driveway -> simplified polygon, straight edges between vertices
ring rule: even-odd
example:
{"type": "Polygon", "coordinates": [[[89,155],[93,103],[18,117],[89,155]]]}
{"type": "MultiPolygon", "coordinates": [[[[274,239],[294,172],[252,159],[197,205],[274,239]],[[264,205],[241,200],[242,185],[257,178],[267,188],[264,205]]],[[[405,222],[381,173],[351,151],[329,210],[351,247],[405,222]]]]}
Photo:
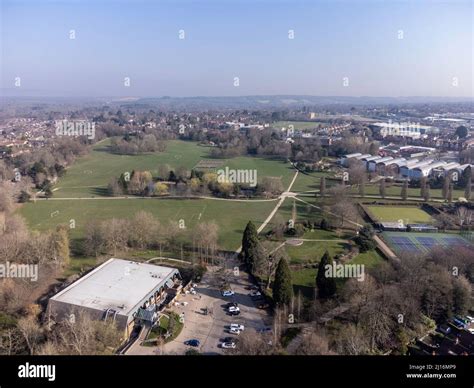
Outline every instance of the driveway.
{"type": "Polygon", "coordinates": [[[199,353],[210,355],[222,354],[227,352],[219,347],[222,338],[233,335],[226,332],[228,326],[232,323],[240,323],[244,325],[246,330],[255,330],[270,324],[271,320],[266,310],[261,310],[256,307],[256,303],[249,297],[249,291],[245,289],[252,284],[247,273],[240,271],[237,275],[230,269],[225,270],[214,267],[208,267],[208,271],[204,275],[202,281],[196,287],[197,295],[179,295],[180,306],[174,306],[173,310],[179,314],[184,312],[184,326],[182,331],[176,339],[160,347],[144,347],[136,344],[126,353],[133,355],[161,354],[176,355],[183,355],[191,347],[184,345],[184,341],[197,338],[200,342],[199,353]],[[223,297],[219,289],[221,282],[225,277],[236,294],[232,297],[223,297]],[[224,307],[230,301],[238,302],[242,314],[235,317],[228,315],[224,307]],[[206,307],[213,311],[206,316],[203,311],[206,307]],[[183,302],[187,303],[184,307],[183,302]]]}

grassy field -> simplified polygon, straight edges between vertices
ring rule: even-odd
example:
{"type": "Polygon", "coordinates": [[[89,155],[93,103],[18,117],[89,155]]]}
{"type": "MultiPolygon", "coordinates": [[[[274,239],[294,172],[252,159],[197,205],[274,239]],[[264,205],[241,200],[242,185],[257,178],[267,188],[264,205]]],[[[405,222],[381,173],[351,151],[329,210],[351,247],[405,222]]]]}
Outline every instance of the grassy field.
{"type": "Polygon", "coordinates": [[[301,238],[311,240],[325,240],[323,241],[304,241],[303,245],[293,246],[286,245],[285,247],[290,259],[290,264],[297,264],[318,262],[325,252],[326,250],[333,256],[337,254],[343,253],[347,245],[344,241],[340,241],[340,239],[335,232],[316,229],[312,232],[310,231],[305,233],[301,238]]]}
{"type": "Polygon", "coordinates": [[[381,222],[396,222],[402,219],[404,224],[413,223],[431,223],[433,220],[431,216],[428,213],[417,207],[411,206],[404,207],[400,206],[367,206],[368,210],[381,222]]]}
{"type": "MultiPolygon", "coordinates": [[[[26,219],[31,228],[38,230],[47,230],[61,223],[67,224],[74,219],[77,228],[72,229],[71,237],[76,240],[82,238],[86,221],[94,219],[129,218],[141,210],[149,211],[162,222],[183,220],[189,230],[198,222],[215,221],[219,227],[221,248],[234,250],[239,246],[243,229],[249,220],[253,220],[257,226],[267,217],[276,202],[240,202],[209,200],[149,199],[134,198],[124,199],[106,197],[106,188],[111,179],[125,172],[136,170],[147,170],[157,177],[159,165],[168,164],[172,169],[182,166],[190,170],[202,159],[209,159],[210,148],[199,146],[196,142],[168,141],[165,152],[130,156],[112,154],[109,150],[110,139],[106,139],[94,146],[90,154],[80,159],[68,169],[66,175],[58,181],[54,189],[54,200],[40,201],[23,205],[20,212],[26,219]],[[63,201],[59,198],[70,198],[63,201]]],[[[237,169],[256,169],[259,181],[266,176],[280,176],[286,189],[295,172],[289,163],[279,160],[254,157],[237,157],[224,161],[220,168],[227,167],[237,169]]]]}
{"type": "MultiPolygon", "coordinates": [[[[292,188],[291,192],[301,192],[319,190],[320,186],[320,181],[321,177],[326,176],[326,177],[330,176],[330,172],[313,172],[308,174],[304,174],[300,172],[292,188]]],[[[326,179],[326,187],[328,187],[332,184],[330,180],[326,179]]]]}
{"type": "Polygon", "coordinates": [[[275,205],[275,201],[265,202],[241,202],[206,200],[202,199],[197,200],[149,199],[95,199],[89,200],[84,199],[80,200],[58,200],[40,201],[23,205],[20,212],[26,219],[31,228],[37,230],[45,230],[53,228],[59,224],[69,224],[71,219],[75,220],[76,228],[71,231],[71,238],[76,239],[83,237],[84,227],[89,219],[130,218],[137,212],[141,210],[150,212],[164,224],[171,220],[175,221],[184,220],[186,227],[190,229],[199,222],[215,221],[219,227],[220,233],[219,242],[222,248],[235,250],[240,244],[243,231],[247,222],[251,220],[258,226],[263,222],[275,205]]]}
{"type": "MultiPolygon", "coordinates": [[[[177,140],[168,141],[166,151],[136,155],[122,155],[112,154],[109,150],[110,139],[106,139],[95,145],[92,151],[87,155],[79,159],[75,164],[68,168],[64,177],[60,179],[54,188],[54,196],[60,198],[106,196],[106,188],[112,177],[118,177],[123,173],[135,170],[149,170],[155,178],[158,174],[158,166],[167,164],[174,169],[181,166],[190,170],[202,159],[209,159],[211,148],[199,146],[197,142],[189,142],[177,140]]],[[[281,176],[285,187],[289,184],[294,173],[289,163],[278,160],[253,157],[239,157],[223,161],[222,169],[226,166],[237,169],[256,169],[259,181],[265,176],[281,176]]]]}
{"type": "MultiPolygon", "coordinates": [[[[295,293],[301,292],[306,298],[312,298],[314,295],[316,285],[315,281],[318,270],[316,262],[312,266],[300,269],[294,270],[291,271],[293,285],[295,293]]],[[[358,255],[352,260],[345,264],[361,264],[365,265],[365,271],[375,267],[385,260],[383,258],[377,251],[369,251],[358,255]]],[[[337,279],[336,281],[339,287],[343,285],[345,279],[337,279]]]]}

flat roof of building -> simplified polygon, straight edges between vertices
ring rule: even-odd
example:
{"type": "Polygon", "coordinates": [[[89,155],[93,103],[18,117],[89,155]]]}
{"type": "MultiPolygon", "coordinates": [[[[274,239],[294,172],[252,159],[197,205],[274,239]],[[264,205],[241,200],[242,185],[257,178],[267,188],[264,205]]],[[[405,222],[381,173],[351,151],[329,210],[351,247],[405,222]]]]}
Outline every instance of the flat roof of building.
{"type": "Polygon", "coordinates": [[[174,274],[178,273],[178,269],[144,263],[140,263],[126,260],[111,258],[51,298],[51,300],[102,311],[111,308],[123,315],[127,315],[131,312],[154,290],[164,285],[174,274]]]}

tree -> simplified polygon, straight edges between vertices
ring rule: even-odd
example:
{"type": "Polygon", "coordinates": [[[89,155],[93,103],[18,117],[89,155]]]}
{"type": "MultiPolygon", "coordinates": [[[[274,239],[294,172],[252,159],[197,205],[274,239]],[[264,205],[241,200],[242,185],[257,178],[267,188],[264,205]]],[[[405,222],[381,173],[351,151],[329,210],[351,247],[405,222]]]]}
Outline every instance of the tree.
{"type": "Polygon", "coordinates": [[[431,197],[430,190],[430,186],[429,182],[427,182],[424,190],[424,199],[426,202],[430,201],[431,197]]]}
{"type": "Polygon", "coordinates": [[[364,176],[359,184],[359,194],[361,197],[365,197],[365,176],[364,176]]]}
{"type": "Polygon", "coordinates": [[[109,183],[107,187],[107,192],[109,196],[117,196],[123,194],[123,188],[119,182],[119,180],[115,178],[113,178],[109,183]]]}
{"type": "Polygon", "coordinates": [[[332,297],[337,291],[335,279],[332,277],[327,277],[326,270],[327,268],[333,265],[333,260],[329,254],[327,250],[320,261],[316,278],[316,284],[318,288],[318,293],[319,297],[324,299],[332,297]]]}
{"type": "Polygon", "coordinates": [[[198,252],[201,260],[206,260],[211,259],[212,261],[216,254],[218,245],[218,225],[214,222],[210,222],[208,223],[201,223],[196,226],[194,230],[194,234],[193,239],[195,245],[197,245],[198,252]]]}
{"type": "Polygon", "coordinates": [[[43,330],[39,324],[35,316],[30,315],[20,319],[17,326],[19,331],[23,337],[28,349],[29,355],[34,355],[43,335],[43,330]]]}
{"type": "Polygon", "coordinates": [[[463,125],[462,125],[456,128],[455,135],[460,138],[466,138],[469,132],[469,130],[463,125]]]}
{"type": "Polygon", "coordinates": [[[156,237],[160,232],[160,223],[151,213],[143,211],[138,211],[128,222],[128,242],[130,246],[142,249],[147,248],[152,248],[152,247],[156,241],[156,237]]]}
{"type": "Polygon", "coordinates": [[[27,191],[23,190],[22,190],[18,198],[19,203],[25,203],[30,201],[31,196],[27,191]]]}
{"type": "Polygon", "coordinates": [[[44,194],[45,198],[51,198],[53,195],[53,193],[49,184],[44,190],[44,194]]]}
{"type": "Polygon", "coordinates": [[[273,286],[273,298],[277,306],[289,305],[292,300],[293,296],[293,288],[290,269],[286,260],[283,257],[279,262],[276,270],[274,283],[273,286]]]}
{"type": "Polygon", "coordinates": [[[365,225],[359,232],[358,236],[355,238],[355,242],[359,245],[360,249],[361,252],[365,252],[374,249],[376,245],[374,240],[373,237],[375,233],[371,225],[365,225]]]}
{"type": "Polygon", "coordinates": [[[326,193],[326,179],[324,176],[320,178],[320,196],[324,196],[326,193]]]}
{"type": "Polygon", "coordinates": [[[471,198],[472,183],[472,179],[470,175],[467,179],[466,183],[465,192],[465,197],[469,202],[471,198]]]}
{"type": "Polygon", "coordinates": [[[449,202],[451,203],[453,200],[453,185],[452,182],[449,186],[447,196],[448,203],[449,202]]]}
{"type": "Polygon", "coordinates": [[[379,190],[380,196],[383,198],[385,198],[386,194],[386,188],[385,179],[383,179],[380,181],[379,190]]]}
{"type": "Polygon", "coordinates": [[[446,176],[445,176],[443,180],[442,195],[443,199],[447,200],[449,191],[450,183],[450,176],[448,175],[446,176]]]}
{"type": "Polygon", "coordinates": [[[324,218],[323,218],[320,223],[320,229],[325,230],[329,230],[329,225],[326,219],[324,218]]]}
{"type": "Polygon", "coordinates": [[[255,250],[259,243],[257,230],[255,226],[252,221],[249,221],[244,231],[242,241],[242,256],[244,261],[250,269],[253,266],[255,250]]]}
{"type": "Polygon", "coordinates": [[[457,314],[462,315],[466,313],[470,307],[471,297],[471,285],[469,281],[463,276],[457,277],[459,278],[453,277],[453,303],[454,313],[457,314]]]}
{"type": "Polygon", "coordinates": [[[425,198],[426,196],[426,191],[427,179],[426,177],[422,177],[420,180],[420,196],[421,198],[425,198]]]}
{"type": "Polygon", "coordinates": [[[407,200],[408,194],[408,183],[406,180],[403,184],[401,191],[401,197],[403,200],[407,200]]]}
{"type": "Polygon", "coordinates": [[[296,350],[295,355],[330,355],[335,353],[329,350],[329,342],[327,336],[324,335],[324,333],[317,333],[313,331],[308,335],[304,339],[301,344],[296,350]]]}
{"type": "Polygon", "coordinates": [[[167,184],[161,182],[157,182],[154,186],[155,191],[156,195],[163,195],[168,194],[168,188],[167,184]]]}
{"type": "Polygon", "coordinates": [[[63,225],[59,225],[56,229],[51,236],[53,259],[56,262],[60,265],[64,266],[68,264],[70,260],[69,237],[68,231],[67,227],[63,225]]]}
{"type": "Polygon", "coordinates": [[[258,188],[260,192],[269,194],[270,195],[277,195],[281,194],[284,190],[284,186],[280,177],[270,177],[267,176],[263,177],[261,182],[258,184],[258,188]]]}

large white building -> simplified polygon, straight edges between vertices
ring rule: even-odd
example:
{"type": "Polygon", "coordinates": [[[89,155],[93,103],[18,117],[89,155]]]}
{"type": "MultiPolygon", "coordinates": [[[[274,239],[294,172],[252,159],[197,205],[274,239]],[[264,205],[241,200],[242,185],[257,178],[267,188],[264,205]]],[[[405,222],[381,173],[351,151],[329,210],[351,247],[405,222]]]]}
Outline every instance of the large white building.
{"type": "Polygon", "coordinates": [[[149,264],[111,258],[52,297],[48,304],[48,314],[50,318],[56,321],[63,319],[70,319],[81,313],[87,313],[92,318],[98,320],[114,320],[120,330],[124,330],[126,335],[130,335],[137,317],[144,320],[153,321],[160,307],[167,299],[168,295],[175,295],[180,288],[179,273],[177,269],[149,264]]]}

